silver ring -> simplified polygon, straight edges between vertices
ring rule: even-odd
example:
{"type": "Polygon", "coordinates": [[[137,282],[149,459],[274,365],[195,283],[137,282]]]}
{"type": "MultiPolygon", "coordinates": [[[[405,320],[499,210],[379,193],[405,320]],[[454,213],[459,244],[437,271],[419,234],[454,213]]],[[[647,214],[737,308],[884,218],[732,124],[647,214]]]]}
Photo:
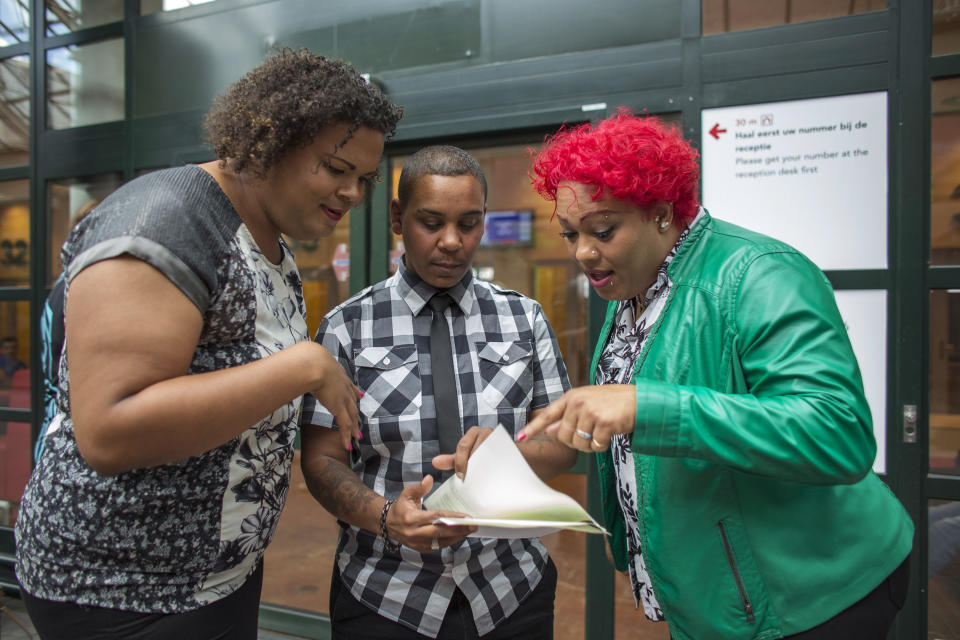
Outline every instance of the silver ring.
{"type": "Polygon", "coordinates": [[[592,434],[591,434],[579,429],[576,429],[575,432],[576,435],[583,439],[588,440],[592,439],[592,434]]]}
{"type": "Polygon", "coordinates": [[[431,549],[435,551],[440,549],[439,543],[437,537],[434,537],[431,542],[431,549]]]}

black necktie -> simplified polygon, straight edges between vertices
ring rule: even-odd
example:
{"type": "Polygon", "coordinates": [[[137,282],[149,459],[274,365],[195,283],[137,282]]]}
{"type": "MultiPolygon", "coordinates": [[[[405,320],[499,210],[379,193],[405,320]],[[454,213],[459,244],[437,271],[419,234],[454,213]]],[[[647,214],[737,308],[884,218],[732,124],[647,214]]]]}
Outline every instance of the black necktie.
{"type": "MultiPolygon", "coordinates": [[[[433,296],[428,304],[433,313],[430,336],[430,351],[434,399],[437,418],[437,424],[440,454],[453,453],[461,436],[459,409],[452,350],[450,340],[450,331],[443,311],[453,302],[447,293],[438,293],[433,296]]],[[[449,476],[453,472],[444,472],[443,477],[449,476]]]]}

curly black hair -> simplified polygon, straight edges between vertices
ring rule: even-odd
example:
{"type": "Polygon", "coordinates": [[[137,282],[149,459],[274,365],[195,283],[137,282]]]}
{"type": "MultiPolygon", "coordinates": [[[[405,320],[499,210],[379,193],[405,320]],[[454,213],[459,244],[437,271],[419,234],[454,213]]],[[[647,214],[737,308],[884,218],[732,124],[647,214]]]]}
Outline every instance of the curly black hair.
{"type": "Polygon", "coordinates": [[[287,152],[310,144],[326,126],[345,122],[350,124],[346,137],[338,146],[342,147],[361,125],[392,136],[403,109],[391,103],[378,87],[367,81],[346,61],[326,58],[303,49],[283,49],[247,74],[215,99],[204,121],[207,137],[219,159],[238,173],[248,169],[260,178],[287,152]]]}

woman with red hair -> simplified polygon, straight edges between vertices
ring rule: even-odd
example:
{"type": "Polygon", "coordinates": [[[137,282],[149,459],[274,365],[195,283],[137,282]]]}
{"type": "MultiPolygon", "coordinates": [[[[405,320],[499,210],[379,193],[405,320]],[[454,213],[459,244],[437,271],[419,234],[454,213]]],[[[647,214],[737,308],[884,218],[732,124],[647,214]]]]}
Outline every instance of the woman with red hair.
{"type": "Polygon", "coordinates": [[[675,640],[800,639],[884,639],[906,597],[913,526],[907,512],[871,468],[877,450],[858,366],[828,280],[814,264],[789,245],[713,218],[697,202],[698,154],[679,132],[652,117],[638,117],[623,109],[610,119],[560,131],[549,139],[534,160],[532,179],[537,192],[556,203],[556,215],[569,252],[608,307],[591,370],[593,386],[574,389],[546,408],[518,435],[520,439],[545,431],[572,448],[597,453],[604,514],[616,567],[629,572],[635,600],[649,618],[666,621],[675,640]]]}

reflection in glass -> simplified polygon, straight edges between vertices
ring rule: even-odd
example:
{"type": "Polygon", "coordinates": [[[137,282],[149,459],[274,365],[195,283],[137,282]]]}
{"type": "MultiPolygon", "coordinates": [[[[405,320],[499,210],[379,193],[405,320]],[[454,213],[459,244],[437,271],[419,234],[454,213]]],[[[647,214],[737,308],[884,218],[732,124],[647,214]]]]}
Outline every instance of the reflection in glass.
{"type": "Polygon", "coordinates": [[[30,71],[29,56],[23,55],[0,60],[0,166],[27,165],[29,160],[30,92],[30,71]]]}
{"type": "Polygon", "coordinates": [[[928,506],[929,541],[928,558],[928,639],[960,638],[960,502],[931,500],[928,506]]]}
{"type": "Polygon", "coordinates": [[[799,2],[792,0],[701,0],[703,35],[708,35],[839,17],[887,9],[887,0],[819,0],[815,2],[799,2]]]}
{"type": "Polygon", "coordinates": [[[83,45],[75,45],[47,50],[47,127],[53,130],[124,119],[124,48],[122,39],[111,39],[83,45]]]}
{"type": "Polygon", "coordinates": [[[26,0],[0,0],[0,47],[25,42],[29,39],[30,5],[26,0]]]}
{"type": "Polygon", "coordinates": [[[933,290],[930,296],[930,426],[929,463],[931,472],[960,474],[960,290],[933,290]]]}
{"type": "MultiPolygon", "coordinates": [[[[30,370],[29,366],[30,332],[29,303],[25,301],[15,302],[0,302],[0,406],[30,409],[30,370]]],[[[12,526],[15,520],[17,507],[31,470],[31,437],[29,421],[20,422],[0,420],[0,526],[12,526]]]]}
{"type": "Polygon", "coordinates": [[[29,258],[30,254],[30,200],[28,180],[13,180],[0,182],[0,286],[29,286],[30,280],[29,258]]]}
{"type": "MultiPolygon", "coordinates": [[[[274,0],[270,2],[228,2],[224,11],[216,3],[207,10],[184,10],[175,20],[136,20],[133,40],[136,83],[132,90],[135,116],[166,114],[191,109],[206,109],[214,96],[262,61],[264,53],[276,47],[305,47],[322,55],[349,60],[358,70],[375,74],[390,70],[434,68],[444,70],[578,51],[598,50],[681,37],[681,3],[676,0],[604,0],[583,11],[581,3],[570,0],[406,0],[399,2],[324,2],[320,11],[316,0],[274,0]]],[[[158,12],[159,0],[141,0],[141,12],[158,12]]]]}
{"type": "Polygon", "coordinates": [[[960,78],[941,79],[931,82],[931,251],[930,260],[933,265],[960,265],[960,78]]]}
{"type": "Polygon", "coordinates": [[[146,15],[150,13],[172,11],[196,5],[209,3],[215,0],[140,0],[140,11],[141,15],[146,15]]]}
{"type": "Polygon", "coordinates": [[[123,20],[123,0],[45,0],[45,10],[46,36],[52,36],[66,34],[82,29],[123,20]]]}
{"type": "Polygon", "coordinates": [[[106,197],[122,184],[122,176],[118,173],[109,173],[81,178],[56,180],[48,182],[47,200],[48,214],[47,221],[50,244],[48,248],[49,266],[47,284],[51,285],[61,272],[60,249],[72,227],[106,197]]]}
{"type": "MultiPolygon", "coordinates": [[[[350,260],[350,250],[349,217],[339,222],[331,236],[308,242],[301,242],[288,238],[286,240],[292,249],[301,275],[307,312],[309,335],[314,336],[324,315],[331,309],[349,296],[350,288],[349,272],[350,260]]],[[[351,215],[363,215],[363,205],[352,209],[351,215]]]]}
{"type": "Polygon", "coordinates": [[[960,52],[960,5],[950,0],[932,0],[931,6],[932,14],[932,36],[931,41],[932,47],[931,54],[936,55],[951,54],[960,52]]]}
{"type": "MultiPolygon", "coordinates": [[[[262,601],[304,610],[327,613],[329,608],[329,589],[339,532],[335,519],[317,503],[308,491],[300,469],[300,452],[296,451],[293,463],[287,500],[272,542],[265,553],[262,601]]],[[[349,241],[349,216],[338,224],[330,237],[303,243],[286,238],[293,251],[301,276],[306,307],[309,336],[314,337],[324,314],[349,296],[349,241]]],[[[349,215],[363,215],[363,206],[358,206],[349,215]]]]}

